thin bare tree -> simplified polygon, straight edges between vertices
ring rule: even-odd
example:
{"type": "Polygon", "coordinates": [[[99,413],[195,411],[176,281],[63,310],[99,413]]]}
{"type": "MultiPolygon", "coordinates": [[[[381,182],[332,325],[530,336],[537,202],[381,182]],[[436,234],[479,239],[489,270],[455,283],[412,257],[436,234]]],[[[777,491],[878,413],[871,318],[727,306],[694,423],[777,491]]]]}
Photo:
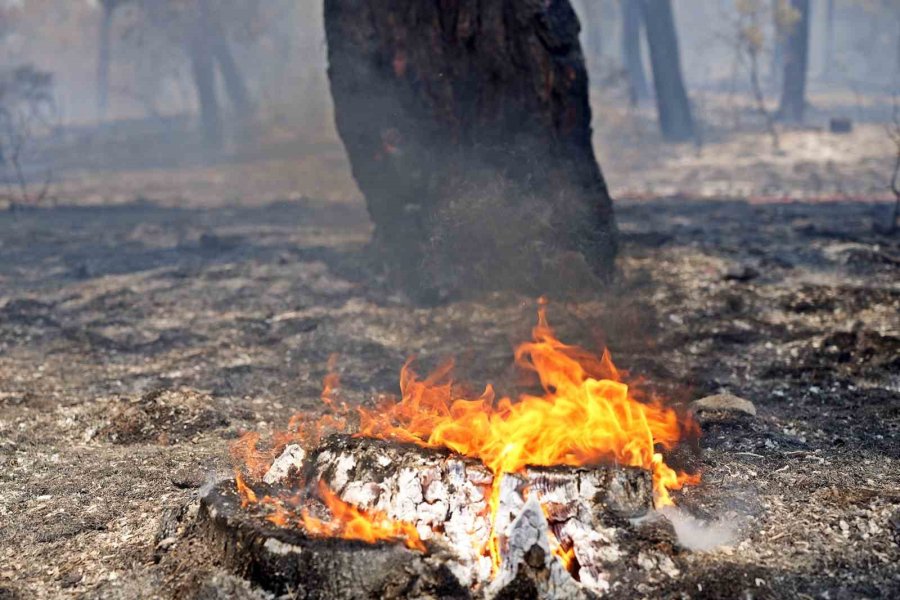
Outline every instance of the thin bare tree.
{"type": "Polygon", "coordinates": [[[52,76],[25,64],[0,77],[0,169],[7,192],[2,197],[12,211],[20,207],[38,205],[48,196],[53,175],[51,168],[47,168],[40,187],[35,190],[32,186],[31,176],[26,162],[30,159],[30,151],[40,131],[51,128],[50,118],[56,112],[51,94],[52,76]]]}

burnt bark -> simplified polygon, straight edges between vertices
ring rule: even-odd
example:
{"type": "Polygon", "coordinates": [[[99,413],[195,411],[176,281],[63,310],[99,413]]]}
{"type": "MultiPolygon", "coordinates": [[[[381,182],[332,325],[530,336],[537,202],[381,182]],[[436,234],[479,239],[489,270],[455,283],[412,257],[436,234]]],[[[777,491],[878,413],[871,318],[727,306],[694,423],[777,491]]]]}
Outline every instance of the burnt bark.
{"type": "Polygon", "coordinates": [[[643,24],[643,19],[641,9],[637,2],[633,0],[621,0],[622,18],[622,54],[629,87],[629,98],[632,105],[636,105],[650,96],[649,89],[643,63],[641,41],[641,35],[643,24]]]}
{"type": "Polygon", "coordinates": [[[337,127],[375,226],[375,242],[420,285],[435,285],[436,269],[420,268],[441,252],[449,252],[451,266],[473,274],[475,264],[487,265],[484,280],[493,282],[513,272],[534,272],[509,262],[537,247],[556,247],[580,253],[597,274],[609,274],[617,246],[611,199],[592,148],[587,73],[578,37],[580,24],[568,0],[489,0],[482,2],[399,0],[390,4],[373,0],[325,0],[330,80],[337,127]],[[506,252],[491,244],[539,224],[547,225],[506,252]],[[464,219],[481,211],[487,215],[469,228],[459,226],[457,217],[464,219]],[[480,239],[474,229],[491,221],[501,225],[480,239]],[[493,186],[494,192],[480,205],[470,199],[493,186]],[[535,205],[525,210],[526,199],[535,205]]]}
{"type": "Polygon", "coordinates": [[[782,93],[779,108],[779,117],[786,122],[799,123],[803,120],[806,102],[806,89],[808,61],[810,18],[810,0],[791,0],[791,5],[799,15],[798,20],[791,25],[786,38],[784,52],[784,66],[782,82],[782,93]]]}
{"type": "Polygon", "coordinates": [[[695,138],[694,121],[682,74],[678,40],[671,0],[640,0],[648,40],[660,129],[665,140],[673,142],[684,142],[695,138]]]}

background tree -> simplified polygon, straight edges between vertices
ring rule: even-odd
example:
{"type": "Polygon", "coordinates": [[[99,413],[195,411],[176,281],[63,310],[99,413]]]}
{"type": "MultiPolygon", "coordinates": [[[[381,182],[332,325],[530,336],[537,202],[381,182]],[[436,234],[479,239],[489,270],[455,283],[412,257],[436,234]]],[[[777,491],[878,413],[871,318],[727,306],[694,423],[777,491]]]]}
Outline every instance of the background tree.
{"type": "Polygon", "coordinates": [[[112,38],[112,26],[115,9],[130,0],[100,0],[100,6],[102,11],[101,24],[99,29],[97,75],[97,106],[98,116],[101,120],[105,118],[108,110],[109,84],[112,38]]]}
{"type": "Polygon", "coordinates": [[[37,162],[33,147],[35,140],[53,126],[52,120],[55,115],[55,107],[52,96],[52,74],[35,69],[32,65],[24,65],[11,69],[0,70],[0,179],[5,187],[5,193],[0,194],[10,208],[39,204],[47,196],[52,178],[52,171],[47,168],[42,183],[36,190],[32,184],[36,169],[32,162],[37,162]]]}
{"type": "Polygon", "coordinates": [[[806,89],[808,65],[810,18],[810,0],[790,0],[790,14],[778,16],[779,22],[788,31],[784,49],[784,67],[782,81],[782,91],[778,114],[782,120],[795,123],[802,122],[806,104],[806,89]]]}
{"type": "Polygon", "coordinates": [[[665,140],[675,142],[689,141],[695,138],[694,121],[682,74],[678,38],[673,15],[671,0],[640,0],[648,39],[660,129],[665,140]]]}
{"type": "Polygon", "coordinates": [[[191,77],[196,95],[203,137],[209,148],[219,148],[223,144],[225,128],[223,108],[217,93],[217,73],[220,77],[231,108],[231,122],[240,127],[251,121],[255,112],[249,86],[232,51],[231,32],[227,24],[233,14],[239,14],[243,19],[254,2],[242,3],[235,1],[211,2],[207,0],[139,0],[135,26],[141,28],[141,35],[132,35],[135,42],[144,45],[149,37],[163,37],[168,44],[181,48],[190,65],[191,77]]]}
{"type": "MultiPolygon", "coordinates": [[[[766,128],[771,138],[774,151],[780,150],[780,140],[773,113],[768,109],[760,75],[760,67],[761,57],[766,47],[766,35],[764,23],[775,21],[770,14],[772,5],[765,0],[738,0],[735,4],[736,17],[733,25],[737,56],[747,71],[750,87],[757,110],[764,120],[766,128]]],[[[777,38],[779,34],[776,30],[772,38],[777,38]]]]}
{"type": "Polygon", "coordinates": [[[643,63],[641,39],[643,24],[642,10],[639,4],[640,0],[621,0],[622,22],[622,33],[621,37],[623,62],[627,76],[629,89],[629,98],[632,105],[636,105],[643,100],[649,98],[650,94],[643,63]]]}

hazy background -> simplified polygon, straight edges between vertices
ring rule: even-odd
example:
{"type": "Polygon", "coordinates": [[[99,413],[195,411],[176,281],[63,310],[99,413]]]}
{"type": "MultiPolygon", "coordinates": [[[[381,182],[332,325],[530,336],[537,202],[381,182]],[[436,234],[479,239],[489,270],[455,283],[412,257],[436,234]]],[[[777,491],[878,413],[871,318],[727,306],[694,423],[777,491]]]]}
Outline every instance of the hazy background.
{"type": "MultiPolygon", "coordinates": [[[[105,114],[98,105],[98,58],[104,10],[99,0],[0,0],[0,66],[5,73],[25,64],[52,76],[51,107],[29,138],[24,168],[30,181],[52,180],[54,194],[60,202],[122,202],[139,197],[176,202],[208,196],[209,201],[266,200],[302,195],[338,200],[359,199],[333,126],[326,70],[326,51],[321,0],[225,0],[211,3],[223,24],[235,60],[253,101],[252,127],[237,127],[219,76],[218,95],[224,111],[225,143],[213,153],[199,140],[198,105],[189,56],[190,2],[120,1],[111,19],[108,100],[105,114]],[[147,169],[179,169],[163,180],[148,181],[147,169]],[[233,167],[213,172],[184,171],[221,164],[226,159],[233,167]],[[101,171],[107,175],[102,187],[90,178],[101,171]],[[140,170],[122,182],[121,173],[140,170]]],[[[759,68],[763,90],[773,112],[778,102],[780,68],[767,0],[676,0],[674,4],[684,77],[700,132],[694,144],[660,145],[652,99],[631,107],[622,63],[621,4],[612,0],[575,0],[583,23],[582,39],[591,75],[597,152],[615,194],[735,195],[884,194],[893,147],[883,128],[889,122],[900,69],[900,5],[892,1],[812,0],[808,95],[810,109],[802,126],[786,128],[779,152],[773,152],[752,95],[745,56],[741,54],[739,12],[755,5],[761,14],[759,68]],[[834,116],[850,117],[857,126],[849,137],[820,135],[834,116]]],[[[652,86],[646,41],[642,41],[644,68],[652,86]]],[[[15,179],[7,170],[0,177],[15,179]]]]}

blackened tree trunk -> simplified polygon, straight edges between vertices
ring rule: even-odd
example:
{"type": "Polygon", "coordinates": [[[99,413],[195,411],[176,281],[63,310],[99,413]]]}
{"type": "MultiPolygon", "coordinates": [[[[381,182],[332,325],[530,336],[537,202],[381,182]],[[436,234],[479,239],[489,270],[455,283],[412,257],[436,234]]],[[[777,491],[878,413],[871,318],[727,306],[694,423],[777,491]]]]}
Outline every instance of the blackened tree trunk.
{"type": "Polygon", "coordinates": [[[538,287],[539,270],[560,271],[538,248],[578,252],[596,273],[609,274],[617,243],[611,200],[592,147],[587,75],[579,41],[579,22],[568,0],[484,0],[480,2],[403,0],[325,0],[330,82],[337,128],[348,153],[355,179],[364,194],[375,228],[375,241],[422,286],[434,285],[441,275],[426,267],[436,251],[449,251],[448,268],[462,270],[461,279],[480,269],[483,283],[494,284],[514,274],[538,287]],[[503,239],[521,235],[521,244],[503,245],[503,239]],[[532,255],[534,263],[523,266],[523,256],[532,255]]]}
{"type": "Polygon", "coordinates": [[[675,142],[682,142],[694,139],[694,122],[682,75],[678,41],[671,0],[639,0],[642,8],[649,47],[660,129],[665,140],[675,142]]]}
{"type": "Polygon", "coordinates": [[[642,12],[637,0],[621,0],[622,18],[622,54],[629,87],[629,96],[631,104],[635,105],[649,97],[649,89],[644,69],[641,48],[642,12]]]}
{"type": "Polygon", "coordinates": [[[791,25],[786,38],[781,99],[779,109],[779,117],[784,121],[796,123],[802,122],[806,101],[806,88],[808,59],[810,17],[810,0],[791,0],[791,5],[798,15],[798,19],[791,25]]]}
{"type": "Polygon", "coordinates": [[[209,148],[214,149],[221,147],[223,140],[222,118],[216,92],[215,63],[212,37],[207,29],[208,19],[205,2],[201,2],[190,36],[189,47],[191,59],[193,79],[196,88],[201,120],[202,131],[205,143],[209,148]]]}

